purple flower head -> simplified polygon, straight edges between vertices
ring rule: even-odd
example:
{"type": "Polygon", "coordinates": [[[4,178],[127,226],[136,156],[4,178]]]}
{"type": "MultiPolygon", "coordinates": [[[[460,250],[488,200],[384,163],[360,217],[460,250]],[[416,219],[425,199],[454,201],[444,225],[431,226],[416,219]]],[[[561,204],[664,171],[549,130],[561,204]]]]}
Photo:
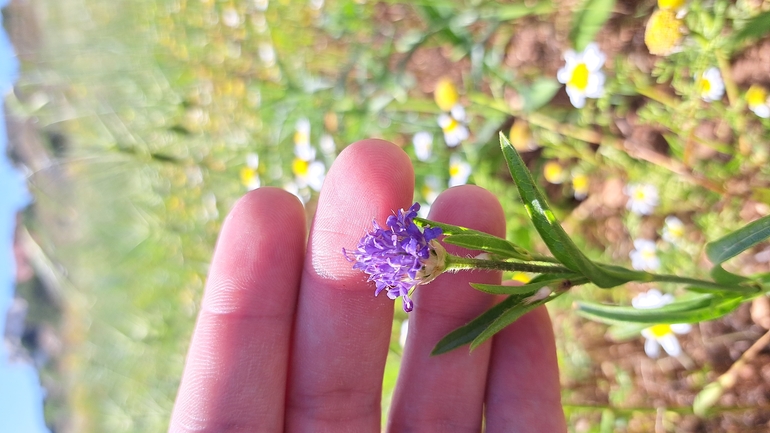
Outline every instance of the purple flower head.
{"type": "Polygon", "coordinates": [[[343,248],[343,253],[348,260],[355,263],[353,268],[361,270],[369,275],[368,281],[376,281],[376,296],[385,288],[389,299],[395,299],[402,295],[405,311],[410,312],[413,308],[413,303],[409,296],[409,291],[416,285],[429,282],[443,271],[444,249],[434,240],[443,233],[440,228],[425,228],[423,232],[413,221],[420,207],[417,202],[406,211],[400,209],[397,214],[389,216],[386,222],[387,228],[382,228],[373,220],[374,229],[361,238],[355,251],[347,251],[343,248]]]}

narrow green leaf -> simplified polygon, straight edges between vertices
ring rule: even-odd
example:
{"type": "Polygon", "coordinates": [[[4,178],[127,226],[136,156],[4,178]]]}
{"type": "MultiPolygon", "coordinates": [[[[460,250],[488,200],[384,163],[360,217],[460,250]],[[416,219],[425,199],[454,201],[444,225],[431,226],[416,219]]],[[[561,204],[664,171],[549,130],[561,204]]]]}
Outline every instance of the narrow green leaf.
{"type": "Polygon", "coordinates": [[[484,236],[469,234],[460,234],[444,237],[444,242],[450,244],[473,250],[479,250],[505,258],[512,258],[522,260],[532,260],[531,256],[527,251],[504,239],[498,238],[490,235],[484,236]]]}
{"type": "Polygon", "coordinates": [[[615,0],[586,0],[573,17],[569,38],[576,51],[581,51],[585,48],[587,44],[594,40],[596,35],[611,15],[615,5],[615,0]]]}
{"type": "Polygon", "coordinates": [[[436,345],[430,355],[437,355],[448,352],[471,342],[502,314],[509,309],[521,302],[527,296],[512,295],[494,306],[465,325],[451,332],[440,340],[436,345]]]}
{"type": "Polygon", "coordinates": [[[706,245],[706,252],[709,259],[715,264],[720,264],[726,261],[762,241],[770,237],[770,215],[752,222],[741,228],[715,241],[711,242],[706,245]]]}
{"type": "Polygon", "coordinates": [[[735,285],[748,281],[746,277],[734,274],[723,269],[722,265],[715,265],[710,272],[711,276],[717,283],[735,285]]]}
{"type": "Polygon", "coordinates": [[[524,112],[533,112],[547,104],[554,96],[562,86],[558,81],[547,78],[540,78],[534,82],[528,87],[523,87],[520,92],[520,96],[522,97],[524,102],[523,109],[524,112]]]}
{"type": "Polygon", "coordinates": [[[560,293],[552,293],[549,297],[533,302],[527,304],[521,303],[507,310],[498,317],[471,342],[469,350],[473,350],[482,344],[487,340],[521,317],[539,306],[544,304],[552,300],[560,295],[560,293]]]}
{"type": "Polygon", "coordinates": [[[583,274],[599,287],[608,288],[622,284],[632,280],[601,267],[589,259],[580,251],[561,226],[555,217],[543,195],[538,189],[531,174],[518,153],[505,136],[500,132],[501,146],[511,174],[524,204],[526,210],[536,229],[551,252],[563,265],[573,271],[583,274]]]}
{"type": "Polygon", "coordinates": [[[616,342],[624,341],[639,336],[644,329],[650,326],[649,324],[643,324],[628,322],[623,322],[610,326],[607,330],[607,334],[610,338],[612,340],[616,342]]]}
{"type": "Polygon", "coordinates": [[[703,417],[707,415],[708,411],[719,399],[725,391],[725,387],[720,382],[716,381],[709,384],[701,391],[696,396],[693,403],[693,412],[698,416],[703,417]]]}
{"type": "Polygon", "coordinates": [[[770,11],[766,11],[758,15],[747,21],[745,25],[732,35],[731,42],[736,45],[747,39],[757,39],[762,37],[770,32],[770,11]]]}
{"type": "Polygon", "coordinates": [[[482,232],[466,228],[419,218],[413,220],[420,226],[440,227],[446,236],[443,241],[446,243],[455,245],[470,249],[488,252],[506,258],[513,258],[528,261],[533,259],[532,255],[525,249],[507,240],[482,232]]]}
{"type": "Polygon", "coordinates": [[[656,324],[694,323],[713,319],[723,316],[739,306],[742,298],[738,297],[721,298],[709,295],[701,297],[673,303],[660,308],[652,309],[639,309],[623,306],[614,306],[583,302],[577,302],[577,313],[583,316],[603,323],[614,324],[625,322],[656,324]]]}
{"type": "Polygon", "coordinates": [[[586,278],[576,274],[548,274],[547,277],[538,281],[518,286],[502,285],[496,285],[473,283],[469,284],[475,289],[492,294],[523,295],[529,296],[533,294],[542,287],[549,286],[555,290],[563,287],[567,283],[572,287],[584,284],[588,282],[586,278]]]}
{"type": "Polygon", "coordinates": [[[533,5],[528,5],[523,3],[519,4],[501,4],[491,3],[492,7],[483,8],[480,12],[480,18],[487,20],[509,21],[531,15],[538,15],[547,14],[553,12],[554,7],[551,1],[542,1],[533,5]]]}

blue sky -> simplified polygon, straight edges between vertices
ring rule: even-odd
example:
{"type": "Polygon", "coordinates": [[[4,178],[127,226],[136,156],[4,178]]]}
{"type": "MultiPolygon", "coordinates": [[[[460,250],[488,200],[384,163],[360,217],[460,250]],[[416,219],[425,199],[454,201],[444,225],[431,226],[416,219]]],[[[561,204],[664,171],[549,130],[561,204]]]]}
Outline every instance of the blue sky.
{"type": "MultiPolygon", "coordinates": [[[[28,196],[23,179],[7,159],[7,134],[2,103],[3,98],[8,94],[17,75],[18,63],[4,29],[0,28],[0,336],[4,335],[6,314],[14,293],[15,269],[12,253],[12,244],[16,212],[28,202],[28,196]]],[[[49,431],[44,424],[42,405],[44,392],[40,384],[38,373],[30,364],[9,363],[4,344],[0,344],[0,432],[15,433],[41,433],[49,431]]],[[[0,8],[7,4],[9,0],[0,0],[0,8]]]]}

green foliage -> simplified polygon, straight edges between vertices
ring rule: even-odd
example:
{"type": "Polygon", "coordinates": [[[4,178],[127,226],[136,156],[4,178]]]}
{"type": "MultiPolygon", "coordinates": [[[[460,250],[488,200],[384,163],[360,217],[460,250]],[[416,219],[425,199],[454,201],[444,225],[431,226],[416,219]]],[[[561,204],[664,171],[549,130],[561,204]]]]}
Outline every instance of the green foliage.
{"type": "Polygon", "coordinates": [[[575,50],[579,52],[585,49],[586,45],[595,40],[596,35],[610,17],[615,6],[616,0],[585,0],[584,2],[573,17],[569,38],[575,50]]]}

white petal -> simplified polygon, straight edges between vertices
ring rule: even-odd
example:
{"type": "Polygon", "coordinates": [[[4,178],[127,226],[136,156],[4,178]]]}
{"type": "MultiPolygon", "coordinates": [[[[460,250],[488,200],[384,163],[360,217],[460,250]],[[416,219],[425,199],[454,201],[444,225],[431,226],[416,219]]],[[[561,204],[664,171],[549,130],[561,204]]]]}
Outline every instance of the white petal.
{"type": "Polygon", "coordinates": [[[660,354],[660,346],[655,339],[646,339],[644,347],[645,353],[651,358],[657,358],[660,354]]]}
{"type": "Polygon", "coordinates": [[[752,107],[752,111],[758,116],[762,118],[770,118],[770,106],[766,105],[760,105],[753,108],[752,107]]]}
{"type": "Polygon", "coordinates": [[[565,65],[565,66],[558,70],[557,73],[557,79],[560,83],[565,84],[569,82],[571,78],[571,77],[574,67],[569,67],[565,65]]]}
{"type": "Polygon", "coordinates": [[[450,112],[452,117],[457,120],[457,121],[462,122],[464,121],[466,117],[466,113],[464,108],[461,104],[457,104],[452,107],[450,112]]]}
{"type": "Polygon", "coordinates": [[[692,328],[693,327],[689,324],[672,324],[670,326],[673,332],[677,334],[685,334],[690,332],[692,328]]]}
{"type": "Polygon", "coordinates": [[[316,191],[320,191],[324,181],[325,177],[325,166],[323,162],[319,161],[314,161],[308,166],[307,183],[312,189],[316,191]]]}
{"type": "Polygon", "coordinates": [[[663,348],[670,356],[677,357],[681,354],[681,347],[678,340],[674,334],[667,334],[658,338],[658,341],[663,348]]]}
{"type": "Polygon", "coordinates": [[[585,47],[584,53],[583,60],[590,71],[598,71],[604,64],[606,59],[604,54],[600,50],[596,43],[590,43],[585,47]]]}
{"type": "Polygon", "coordinates": [[[444,114],[439,115],[437,121],[438,125],[442,128],[446,128],[448,126],[452,123],[452,118],[448,115],[444,113],[444,114]]]}
{"type": "Polygon", "coordinates": [[[569,86],[566,87],[567,93],[570,98],[570,102],[577,108],[582,108],[585,104],[585,95],[584,93],[569,86]]]}
{"type": "Polygon", "coordinates": [[[586,96],[592,98],[598,98],[602,96],[604,92],[605,77],[603,73],[599,71],[589,74],[587,85],[585,91],[586,96]]]}
{"type": "Polygon", "coordinates": [[[579,63],[582,59],[582,54],[577,54],[574,50],[570,49],[564,53],[565,67],[569,69],[573,69],[575,64],[579,63]]]}

